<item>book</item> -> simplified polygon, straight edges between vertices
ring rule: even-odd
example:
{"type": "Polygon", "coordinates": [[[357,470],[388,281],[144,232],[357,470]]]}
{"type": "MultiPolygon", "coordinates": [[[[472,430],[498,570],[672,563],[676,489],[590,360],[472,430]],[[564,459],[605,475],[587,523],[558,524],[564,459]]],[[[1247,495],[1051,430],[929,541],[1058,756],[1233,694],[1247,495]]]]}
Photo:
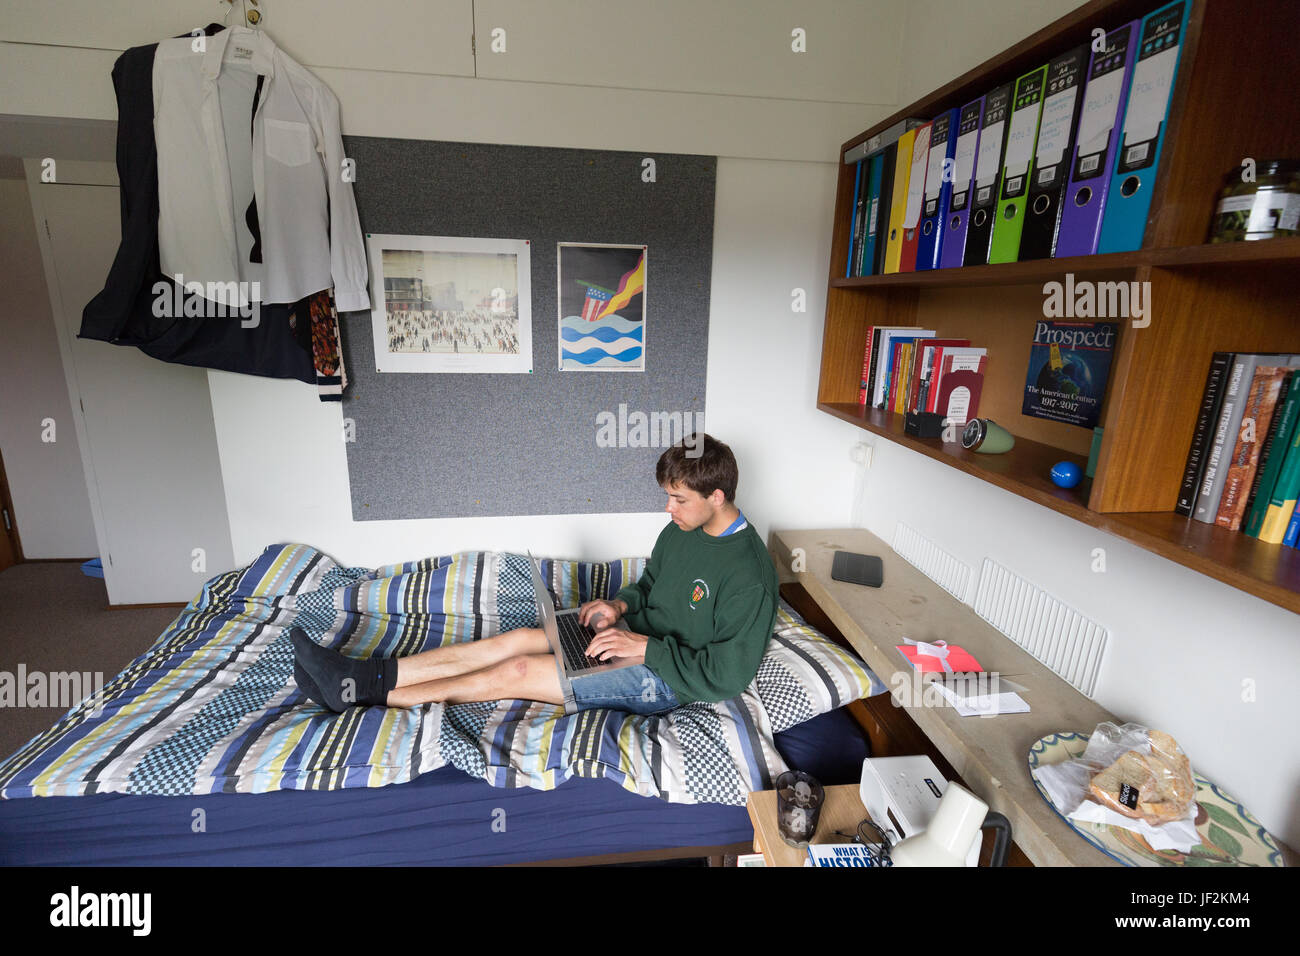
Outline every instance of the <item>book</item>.
{"type": "Polygon", "coordinates": [[[881,391],[878,387],[886,364],[884,360],[886,340],[894,334],[919,331],[919,327],[886,327],[876,326],[869,330],[866,347],[869,355],[869,366],[866,378],[867,404],[873,408],[879,407],[882,400],[881,391]]]}
{"type": "Polygon", "coordinates": [[[1189,450],[1175,511],[1180,515],[1191,516],[1206,464],[1206,449],[1216,425],[1224,394],[1224,380],[1235,356],[1230,352],[1214,352],[1208,373],[1191,445],[1189,450]]]}
{"type": "Polygon", "coordinates": [[[1226,479],[1229,459],[1232,455],[1245,413],[1244,405],[1256,368],[1262,364],[1294,367],[1293,363],[1300,362],[1300,357],[1282,353],[1239,353],[1235,356],[1205,467],[1192,516],[1196,520],[1212,524],[1216,521],[1226,479]]]}
{"type": "Polygon", "coordinates": [[[1247,516],[1243,529],[1248,536],[1257,537],[1286,454],[1285,450],[1288,446],[1300,416],[1300,371],[1292,371],[1283,386],[1284,395],[1279,395],[1279,410],[1274,416],[1261,455],[1255,486],[1252,490],[1252,499],[1247,505],[1247,516]]]}
{"type": "Polygon", "coordinates": [[[1284,367],[1262,365],[1257,367],[1245,399],[1242,423],[1237,433],[1236,445],[1228,461],[1224,487],[1215,521],[1217,525],[1234,531],[1239,530],[1245,511],[1247,497],[1256,471],[1263,438],[1266,434],[1274,412],[1282,382],[1289,371],[1284,367]]]}
{"type": "Polygon", "coordinates": [[[942,386],[942,377],[949,372],[967,370],[984,373],[987,349],[981,348],[939,346],[935,348],[934,365],[929,388],[926,395],[926,412],[937,412],[939,390],[942,386]]]}
{"type": "Polygon", "coordinates": [[[901,383],[910,370],[904,368],[910,356],[910,349],[913,339],[909,338],[896,338],[891,341],[892,354],[890,361],[889,381],[885,405],[888,410],[897,413],[901,412],[901,383]]]}
{"type": "Polygon", "coordinates": [[[908,384],[910,379],[914,350],[914,343],[927,335],[934,335],[933,330],[915,335],[894,335],[889,339],[890,351],[887,373],[886,392],[884,398],[884,407],[893,412],[903,414],[908,384]]]}
{"type": "MultiPolygon", "coordinates": [[[[947,423],[962,429],[969,420],[978,416],[979,405],[982,389],[983,371],[982,364],[980,370],[946,370],[939,381],[936,409],[947,423]]],[[[951,360],[945,357],[945,364],[951,360]]]]}
{"type": "Polygon", "coordinates": [[[893,340],[893,354],[891,360],[891,378],[885,406],[891,411],[898,412],[900,370],[905,362],[910,343],[900,340],[893,340]]]}
{"type": "Polygon", "coordinates": [[[1291,548],[1296,548],[1300,542],[1300,505],[1299,503],[1293,512],[1291,520],[1284,534],[1282,544],[1291,548]]]}
{"type": "Polygon", "coordinates": [[[872,342],[876,327],[868,327],[866,335],[858,401],[859,405],[867,405],[871,360],[872,342]]]}
{"type": "Polygon", "coordinates": [[[872,408],[886,408],[887,391],[891,375],[892,339],[900,337],[918,338],[937,335],[935,330],[926,330],[915,328],[890,327],[883,330],[878,353],[878,365],[874,378],[872,408]]]}
{"type": "Polygon", "coordinates": [[[1300,493],[1300,426],[1293,429],[1291,439],[1283,449],[1274,450],[1274,454],[1284,451],[1284,459],[1268,503],[1266,513],[1260,528],[1259,537],[1260,541],[1282,544],[1291,531],[1300,493]]]}
{"type": "Polygon", "coordinates": [[[924,404],[934,367],[933,363],[935,350],[945,345],[966,346],[970,344],[968,339],[918,339],[916,345],[917,350],[913,364],[912,375],[909,385],[909,401],[906,412],[927,411],[924,404]]]}
{"type": "Polygon", "coordinates": [[[869,867],[874,865],[872,853],[864,844],[851,842],[847,843],[809,844],[806,849],[807,855],[806,865],[816,867],[869,867]]]}
{"type": "Polygon", "coordinates": [[[1036,322],[1022,406],[1022,414],[1080,426],[1091,429],[1098,424],[1119,325],[1113,322],[1072,322],[1043,320],[1036,322]]]}
{"type": "Polygon", "coordinates": [[[1193,519],[1208,523],[1215,523],[1225,478],[1227,456],[1232,453],[1224,448],[1236,433],[1243,416],[1242,403],[1244,389],[1252,378],[1259,356],[1247,353],[1235,355],[1227,382],[1223,401],[1207,455],[1206,462],[1192,515],[1193,519]]]}

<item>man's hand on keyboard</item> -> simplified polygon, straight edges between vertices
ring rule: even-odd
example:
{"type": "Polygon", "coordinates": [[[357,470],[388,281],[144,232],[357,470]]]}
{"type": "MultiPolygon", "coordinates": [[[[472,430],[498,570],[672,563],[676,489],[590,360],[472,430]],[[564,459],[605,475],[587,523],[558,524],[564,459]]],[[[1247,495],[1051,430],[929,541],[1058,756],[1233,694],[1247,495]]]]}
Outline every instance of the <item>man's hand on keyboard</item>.
{"type": "Polygon", "coordinates": [[[580,623],[599,631],[604,628],[613,626],[627,610],[626,603],[616,598],[613,602],[601,600],[594,600],[581,606],[578,617],[580,623]]]}
{"type": "Polygon", "coordinates": [[[586,652],[589,657],[603,661],[613,658],[626,659],[638,663],[644,663],[648,638],[622,629],[610,627],[599,631],[590,643],[586,652]]]}

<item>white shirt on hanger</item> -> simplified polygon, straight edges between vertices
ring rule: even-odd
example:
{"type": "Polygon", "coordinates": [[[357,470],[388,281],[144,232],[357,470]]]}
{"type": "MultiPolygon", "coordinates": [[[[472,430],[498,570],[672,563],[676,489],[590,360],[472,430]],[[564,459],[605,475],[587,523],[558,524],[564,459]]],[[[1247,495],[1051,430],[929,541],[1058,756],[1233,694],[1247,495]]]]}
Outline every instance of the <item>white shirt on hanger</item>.
{"type": "Polygon", "coordinates": [[[193,50],[194,37],[167,39],[158,43],[153,72],[154,117],[160,207],[158,237],[162,273],[224,291],[214,299],[243,307],[253,295],[251,283],[259,282],[262,303],[288,303],[333,286],[338,312],[370,309],[367,263],[351,185],[344,177],[338,101],[330,89],[306,69],[289,58],[262,31],[234,28],[206,38],[204,51],[193,50]],[[262,263],[249,262],[253,236],[244,217],[255,195],[262,263]],[[252,99],[258,74],[265,77],[255,116],[252,99]]]}

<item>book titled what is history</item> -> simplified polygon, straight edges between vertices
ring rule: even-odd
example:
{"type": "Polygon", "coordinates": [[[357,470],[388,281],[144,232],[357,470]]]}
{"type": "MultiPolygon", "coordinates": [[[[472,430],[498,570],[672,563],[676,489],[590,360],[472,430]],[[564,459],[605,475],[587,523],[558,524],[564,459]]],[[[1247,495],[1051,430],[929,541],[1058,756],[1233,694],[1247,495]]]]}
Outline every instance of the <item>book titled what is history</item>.
{"type": "Polygon", "coordinates": [[[1118,335],[1118,322],[1071,322],[1043,320],[1036,322],[1022,409],[1023,414],[1090,428],[1098,425],[1114,348],[1118,335]]]}

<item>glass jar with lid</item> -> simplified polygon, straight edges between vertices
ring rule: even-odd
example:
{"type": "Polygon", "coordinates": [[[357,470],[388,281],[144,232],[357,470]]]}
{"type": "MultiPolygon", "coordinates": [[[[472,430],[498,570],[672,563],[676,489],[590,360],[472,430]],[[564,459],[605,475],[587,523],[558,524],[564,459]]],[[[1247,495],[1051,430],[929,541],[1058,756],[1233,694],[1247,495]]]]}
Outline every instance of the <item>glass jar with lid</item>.
{"type": "Polygon", "coordinates": [[[1300,224],[1300,160],[1262,160],[1252,166],[1242,165],[1226,175],[1212,224],[1210,242],[1248,241],[1296,235],[1300,224]]]}

